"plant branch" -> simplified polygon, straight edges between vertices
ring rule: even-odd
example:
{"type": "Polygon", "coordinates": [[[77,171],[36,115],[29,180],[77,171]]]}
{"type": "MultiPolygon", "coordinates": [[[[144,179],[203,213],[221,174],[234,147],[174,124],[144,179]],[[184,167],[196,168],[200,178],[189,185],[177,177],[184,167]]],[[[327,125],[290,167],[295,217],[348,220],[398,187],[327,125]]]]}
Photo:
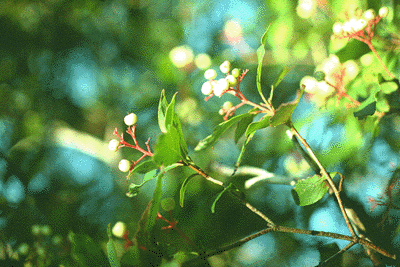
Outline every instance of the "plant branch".
{"type": "Polygon", "coordinates": [[[294,135],[298,138],[305,148],[312,159],[318,166],[320,170],[321,175],[325,177],[327,182],[329,186],[333,191],[337,199],[338,203],[350,232],[353,237],[357,237],[357,236],[345,210],[341,199],[338,191],[332,179],[329,175],[316,156],[306,141],[298,132],[295,128],[291,121],[290,120],[287,124],[288,126],[291,130],[294,135]]]}
{"type": "MultiPolygon", "coordinates": [[[[269,227],[274,227],[275,223],[271,220],[264,214],[249,203],[241,198],[237,195],[232,192],[233,191],[228,190],[229,193],[237,199],[244,205],[254,213],[258,215],[260,217],[267,222],[269,227]]],[[[228,186],[226,185],[222,182],[211,177],[207,174],[199,167],[197,166],[193,163],[188,163],[187,166],[198,173],[198,174],[202,176],[207,180],[213,183],[223,187],[225,190],[228,186]]]]}

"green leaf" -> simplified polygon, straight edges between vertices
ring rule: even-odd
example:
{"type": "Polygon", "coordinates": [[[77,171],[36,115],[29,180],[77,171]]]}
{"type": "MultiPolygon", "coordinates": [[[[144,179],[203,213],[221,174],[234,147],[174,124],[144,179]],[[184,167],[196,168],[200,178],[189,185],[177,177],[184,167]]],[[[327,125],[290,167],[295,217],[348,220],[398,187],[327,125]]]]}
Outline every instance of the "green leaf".
{"type": "Polygon", "coordinates": [[[168,107],[168,103],[165,96],[165,90],[162,90],[160,99],[159,103],[158,112],[158,122],[161,132],[165,133],[167,130],[165,123],[165,119],[166,113],[168,107]]]}
{"type": "Polygon", "coordinates": [[[138,164],[135,167],[132,171],[132,173],[146,173],[157,168],[156,164],[154,163],[153,159],[148,159],[150,160],[142,161],[138,164]]]}
{"type": "Polygon", "coordinates": [[[231,118],[228,120],[221,123],[215,127],[213,133],[204,139],[200,141],[196,147],[195,146],[195,151],[199,151],[207,148],[208,147],[213,145],[220,137],[226,130],[239,121],[244,118],[247,117],[253,116],[253,114],[251,113],[246,113],[231,118]]]}
{"type": "Polygon", "coordinates": [[[256,115],[257,114],[253,114],[253,116],[246,117],[240,120],[238,123],[237,127],[235,131],[235,135],[234,140],[236,144],[240,138],[246,131],[246,130],[251,122],[252,123],[253,120],[256,115]]]}
{"type": "Polygon", "coordinates": [[[318,175],[314,175],[314,176],[306,178],[308,179],[298,181],[295,188],[292,191],[292,195],[296,204],[300,206],[305,206],[313,204],[320,200],[324,196],[328,190],[328,186],[324,183],[324,178],[318,175]]]}
{"type": "Polygon", "coordinates": [[[248,137],[254,135],[254,134],[257,130],[265,128],[269,126],[270,126],[270,116],[264,116],[260,121],[254,122],[249,125],[246,131],[245,136],[248,137]]]}
{"type": "Polygon", "coordinates": [[[262,92],[261,85],[261,74],[262,70],[263,60],[265,53],[265,45],[267,37],[267,34],[271,25],[272,24],[269,24],[261,39],[261,45],[257,50],[258,65],[257,70],[257,78],[256,76],[257,88],[259,93],[263,101],[267,104],[269,104],[268,103],[264,96],[262,92]]]}
{"type": "Polygon", "coordinates": [[[155,145],[155,151],[153,159],[157,166],[161,166],[162,165],[167,166],[177,162],[181,160],[186,160],[186,155],[182,153],[180,141],[180,136],[177,129],[174,127],[170,127],[166,133],[162,134],[158,137],[157,143],[155,145]]]}
{"type": "Polygon", "coordinates": [[[213,203],[212,202],[211,211],[213,213],[215,213],[215,206],[218,200],[221,198],[222,194],[232,186],[232,184],[230,184],[222,190],[217,196],[213,203]]]}
{"type": "Polygon", "coordinates": [[[111,230],[111,224],[109,224],[107,228],[107,232],[109,240],[107,244],[107,253],[109,262],[111,266],[112,267],[120,267],[120,265],[116,252],[115,246],[112,235],[111,230]]]}
{"type": "Polygon", "coordinates": [[[273,127],[283,124],[289,121],[290,121],[292,114],[294,111],[296,107],[299,102],[304,90],[302,89],[303,90],[298,90],[297,93],[295,100],[292,101],[287,103],[281,104],[278,109],[275,110],[275,114],[270,119],[270,126],[273,127]]]}
{"type": "Polygon", "coordinates": [[[157,213],[159,209],[161,200],[162,192],[162,179],[165,172],[161,171],[158,175],[157,180],[156,187],[154,191],[152,200],[149,208],[147,221],[146,230],[147,233],[150,233],[155,224],[157,213]]]}
{"type": "Polygon", "coordinates": [[[367,101],[364,101],[362,105],[358,108],[358,110],[353,113],[355,117],[359,119],[360,120],[364,119],[366,117],[374,114],[376,110],[376,101],[374,101],[370,103],[364,103],[367,101]]]}
{"type": "Polygon", "coordinates": [[[168,128],[172,126],[173,125],[176,114],[175,113],[175,98],[177,93],[176,92],[171,100],[171,101],[168,105],[167,110],[166,108],[165,119],[165,126],[168,132],[168,128]]]}
{"type": "Polygon", "coordinates": [[[95,242],[86,234],[79,234],[71,233],[71,255],[74,260],[78,265],[80,267],[88,267],[93,266],[94,261],[97,266],[108,266],[108,260],[101,249],[99,245],[95,242]]]}
{"type": "Polygon", "coordinates": [[[191,179],[192,178],[197,175],[199,174],[196,173],[194,174],[193,174],[187,177],[182,184],[180,190],[180,206],[183,207],[184,201],[184,197],[186,189],[188,184],[191,179]]]}
{"type": "Polygon", "coordinates": [[[142,186],[149,181],[153,179],[157,176],[157,169],[154,169],[145,174],[141,184],[137,185],[133,183],[131,183],[129,187],[129,191],[127,194],[128,197],[133,197],[137,195],[139,193],[142,186]]]}
{"type": "Polygon", "coordinates": [[[388,94],[389,94],[397,90],[398,88],[398,84],[397,86],[396,82],[385,82],[380,84],[381,90],[383,93],[388,94]]]}
{"type": "Polygon", "coordinates": [[[274,90],[280,83],[286,75],[290,70],[291,69],[285,66],[282,70],[277,78],[276,78],[271,87],[271,92],[268,100],[270,104],[272,101],[274,90]]]}
{"type": "Polygon", "coordinates": [[[269,120],[270,116],[264,116],[260,121],[249,124],[245,133],[246,139],[242,146],[241,151],[236,162],[235,167],[238,168],[242,160],[242,158],[246,150],[248,144],[252,138],[256,131],[256,130],[264,128],[269,126],[269,120]]]}

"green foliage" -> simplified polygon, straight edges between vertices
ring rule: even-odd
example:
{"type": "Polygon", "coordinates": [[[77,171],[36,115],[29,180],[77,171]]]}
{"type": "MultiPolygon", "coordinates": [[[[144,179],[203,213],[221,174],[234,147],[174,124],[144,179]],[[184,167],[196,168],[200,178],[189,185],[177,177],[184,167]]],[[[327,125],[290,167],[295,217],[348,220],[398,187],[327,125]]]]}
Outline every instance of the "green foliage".
{"type": "Polygon", "coordinates": [[[191,179],[197,175],[199,174],[196,173],[194,174],[193,174],[187,177],[182,184],[180,190],[180,206],[183,207],[184,203],[184,198],[187,187],[188,184],[191,179]]]}
{"type": "Polygon", "coordinates": [[[270,126],[273,127],[277,126],[281,124],[284,124],[290,121],[293,113],[296,107],[299,102],[302,95],[303,95],[304,89],[300,90],[298,90],[297,93],[295,100],[294,100],[290,102],[281,104],[275,112],[274,116],[271,117],[269,121],[270,121],[270,126]]]}
{"type": "Polygon", "coordinates": [[[319,175],[315,175],[304,180],[299,180],[295,187],[291,192],[294,200],[297,205],[301,206],[305,206],[313,204],[320,200],[326,193],[329,189],[324,180],[326,180],[319,175]]]}
{"type": "Polygon", "coordinates": [[[71,237],[71,244],[72,242],[71,252],[72,258],[75,260],[79,267],[86,267],[93,266],[93,262],[94,263],[99,266],[109,266],[108,260],[99,246],[87,234],[70,233],[71,237]]]}
{"type": "MultiPolygon", "coordinates": [[[[262,99],[265,103],[268,103],[262,92],[261,83],[261,77],[263,61],[265,53],[265,45],[267,38],[267,34],[271,24],[270,24],[264,33],[261,39],[261,46],[258,48],[257,53],[258,62],[257,73],[257,80],[256,78],[257,85],[257,89],[262,99]]],[[[272,96],[272,91],[271,94],[272,96]]]]}
{"type": "Polygon", "coordinates": [[[120,264],[117,255],[111,231],[111,224],[109,224],[107,228],[107,233],[109,240],[107,244],[107,253],[109,262],[111,267],[120,267],[120,264]]]}
{"type": "Polygon", "coordinates": [[[216,197],[212,204],[211,208],[211,212],[214,213],[215,213],[215,207],[217,202],[221,197],[225,191],[229,190],[232,186],[231,182],[230,184],[221,191],[216,197]]]}

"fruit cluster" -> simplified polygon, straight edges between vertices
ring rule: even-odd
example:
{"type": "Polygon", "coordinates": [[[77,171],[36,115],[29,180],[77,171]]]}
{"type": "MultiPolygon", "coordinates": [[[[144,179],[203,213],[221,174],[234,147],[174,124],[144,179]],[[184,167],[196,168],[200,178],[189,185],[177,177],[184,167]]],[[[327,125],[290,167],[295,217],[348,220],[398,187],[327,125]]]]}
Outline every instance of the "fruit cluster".
{"type": "Polygon", "coordinates": [[[220,65],[220,69],[222,73],[226,74],[227,77],[216,80],[217,74],[214,69],[209,69],[205,71],[204,76],[207,80],[202,86],[201,90],[204,95],[209,95],[213,94],[219,97],[227,91],[231,87],[235,87],[238,83],[238,78],[240,74],[240,70],[236,68],[229,73],[231,69],[231,65],[229,61],[225,61],[220,65]]]}

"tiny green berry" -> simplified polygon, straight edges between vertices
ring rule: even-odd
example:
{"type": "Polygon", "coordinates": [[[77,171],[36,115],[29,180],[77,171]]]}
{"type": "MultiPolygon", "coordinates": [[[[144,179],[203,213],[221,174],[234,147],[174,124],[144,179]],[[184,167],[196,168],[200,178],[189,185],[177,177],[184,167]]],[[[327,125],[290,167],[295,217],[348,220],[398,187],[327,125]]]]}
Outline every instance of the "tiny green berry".
{"type": "Polygon", "coordinates": [[[375,19],[375,17],[376,15],[374,10],[373,9],[369,9],[365,11],[363,15],[364,18],[368,21],[375,19]]]}
{"type": "Polygon", "coordinates": [[[222,109],[223,109],[227,111],[228,110],[233,107],[233,104],[229,101],[227,101],[223,104],[222,109]]]}
{"type": "Polygon", "coordinates": [[[135,124],[137,122],[137,118],[136,114],[132,113],[129,114],[124,117],[124,121],[127,126],[131,126],[135,124]]]}
{"type": "Polygon", "coordinates": [[[110,141],[108,145],[109,150],[114,151],[116,151],[120,143],[118,140],[114,139],[110,140],[110,141]]]}
{"type": "Polygon", "coordinates": [[[122,238],[124,234],[126,231],[126,224],[124,222],[118,221],[114,226],[112,229],[112,231],[113,235],[117,237],[122,238]]]}
{"type": "Polygon", "coordinates": [[[215,70],[213,69],[207,69],[209,70],[205,71],[204,76],[206,79],[211,80],[216,78],[217,74],[215,70]]]}
{"type": "Polygon", "coordinates": [[[119,163],[119,170],[123,172],[128,172],[130,169],[131,165],[130,161],[126,160],[127,159],[122,159],[119,163]]]}
{"type": "Polygon", "coordinates": [[[326,75],[325,74],[323,71],[317,71],[314,73],[314,77],[317,81],[321,81],[325,80],[326,75]]]}
{"type": "Polygon", "coordinates": [[[225,114],[225,110],[224,109],[220,109],[218,112],[220,116],[221,114],[221,116],[225,114]]]}
{"type": "Polygon", "coordinates": [[[231,73],[233,77],[238,78],[240,74],[240,70],[238,68],[234,68],[231,73]]]}
{"type": "Polygon", "coordinates": [[[51,229],[49,225],[43,225],[40,230],[41,232],[44,236],[48,236],[51,235],[51,229]]]}
{"type": "Polygon", "coordinates": [[[379,15],[380,17],[385,18],[388,14],[389,10],[388,7],[384,6],[385,7],[381,7],[379,11],[379,15]]]}
{"type": "Polygon", "coordinates": [[[229,61],[225,61],[220,65],[220,69],[222,73],[228,73],[230,71],[231,65],[229,61]]]}
{"type": "Polygon", "coordinates": [[[210,95],[213,91],[213,86],[211,82],[212,81],[208,81],[204,83],[203,84],[201,90],[201,92],[205,95],[210,95]]]}
{"type": "Polygon", "coordinates": [[[40,233],[40,226],[38,225],[32,225],[32,234],[35,235],[39,235],[40,233]]]}
{"type": "Polygon", "coordinates": [[[229,82],[229,86],[232,87],[236,86],[237,84],[237,79],[232,75],[228,75],[226,78],[226,80],[229,82]]]}

